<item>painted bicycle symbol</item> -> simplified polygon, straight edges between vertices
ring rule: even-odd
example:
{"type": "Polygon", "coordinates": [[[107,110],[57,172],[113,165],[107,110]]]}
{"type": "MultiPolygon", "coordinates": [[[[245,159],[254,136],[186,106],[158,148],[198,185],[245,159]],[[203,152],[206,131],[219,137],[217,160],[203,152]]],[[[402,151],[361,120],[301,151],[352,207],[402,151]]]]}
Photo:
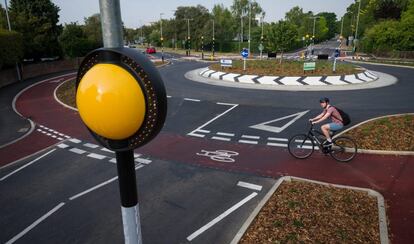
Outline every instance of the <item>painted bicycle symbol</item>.
{"type": "Polygon", "coordinates": [[[235,159],[231,157],[234,156],[236,156],[240,154],[237,152],[225,150],[219,150],[213,151],[201,150],[201,153],[195,153],[200,156],[211,157],[209,158],[215,161],[224,162],[228,163],[229,162],[235,162],[235,159]]]}

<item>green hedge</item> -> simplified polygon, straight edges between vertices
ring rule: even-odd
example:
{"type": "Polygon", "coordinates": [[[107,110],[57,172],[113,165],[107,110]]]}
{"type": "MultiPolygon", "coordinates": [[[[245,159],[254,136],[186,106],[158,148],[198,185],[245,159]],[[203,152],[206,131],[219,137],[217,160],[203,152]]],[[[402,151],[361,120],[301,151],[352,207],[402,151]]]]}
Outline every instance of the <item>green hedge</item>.
{"type": "Polygon", "coordinates": [[[21,34],[17,32],[0,29],[0,70],[3,65],[10,65],[20,61],[22,59],[23,55],[23,38],[21,34]]]}

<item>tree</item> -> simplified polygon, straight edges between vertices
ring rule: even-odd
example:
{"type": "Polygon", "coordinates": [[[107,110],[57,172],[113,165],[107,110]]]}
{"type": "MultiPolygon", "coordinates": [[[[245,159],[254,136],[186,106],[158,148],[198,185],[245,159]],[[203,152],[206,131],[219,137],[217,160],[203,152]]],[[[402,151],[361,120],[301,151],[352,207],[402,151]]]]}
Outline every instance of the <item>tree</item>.
{"type": "Polygon", "coordinates": [[[10,0],[10,16],[12,25],[12,29],[23,34],[24,56],[26,58],[33,58],[38,61],[42,57],[58,56],[61,52],[58,41],[58,37],[62,30],[62,26],[57,24],[59,20],[59,16],[58,13],[60,9],[49,0],[38,0],[34,1],[26,0],[10,0]]]}
{"type": "Polygon", "coordinates": [[[338,32],[336,22],[337,22],[337,18],[335,13],[325,12],[321,12],[320,14],[319,12],[317,16],[325,17],[324,18],[326,22],[326,26],[328,29],[326,36],[324,39],[330,39],[334,37],[336,32],[337,34],[338,32]]]}
{"type": "MultiPolygon", "coordinates": [[[[217,48],[221,51],[225,50],[226,51],[231,48],[226,47],[234,38],[236,36],[236,32],[235,28],[236,24],[234,19],[230,11],[222,5],[215,5],[212,10],[212,19],[214,19],[215,25],[215,43],[217,48]]],[[[211,41],[212,39],[212,27],[213,21],[208,21],[204,28],[204,34],[206,40],[211,41]]]]}
{"type": "Polygon", "coordinates": [[[93,14],[93,15],[89,17],[84,19],[85,23],[84,28],[84,32],[88,40],[92,42],[95,46],[100,47],[104,46],[103,45],[102,28],[101,26],[100,15],[101,14],[93,14]]]}
{"type": "Polygon", "coordinates": [[[233,0],[233,4],[230,8],[234,19],[237,32],[241,33],[241,21],[243,24],[243,30],[244,28],[242,40],[243,39],[244,40],[247,33],[248,33],[249,17],[250,16],[251,18],[250,23],[252,28],[258,26],[258,24],[255,20],[257,16],[265,16],[265,13],[261,7],[256,1],[244,0],[233,0]],[[249,11],[251,11],[250,15],[249,11]]]}
{"type": "Polygon", "coordinates": [[[65,55],[72,58],[77,57],[83,57],[89,52],[96,48],[95,43],[87,39],[81,26],[77,25],[77,23],[71,23],[66,25],[65,26],[61,34],[59,37],[59,41],[63,51],[65,55]]]}
{"type": "Polygon", "coordinates": [[[1,69],[3,65],[9,65],[14,64],[17,62],[21,61],[21,60],[23,56],[23,39],[22,34],[19,33],[14,31],[9,31],[4,29],[0,29],[0,69],[1,69]]]}
{"type": "Polygon", "coordinates": [[[267,29],[267,38],[268,40],[267,45],[269,50],[281,51],[282,55],[280,62],[282,62],[284,52],[290,49],[297,39],[298,33],[295,25],[287,21],[280,20],[279,22],[270,24],[267,29]]]}
{"type": "Polygon", "coordinates": [[[5,10],[1,4],[0,5],[0,29],[8,29],[7,23],[6,14],[5,10]]]}

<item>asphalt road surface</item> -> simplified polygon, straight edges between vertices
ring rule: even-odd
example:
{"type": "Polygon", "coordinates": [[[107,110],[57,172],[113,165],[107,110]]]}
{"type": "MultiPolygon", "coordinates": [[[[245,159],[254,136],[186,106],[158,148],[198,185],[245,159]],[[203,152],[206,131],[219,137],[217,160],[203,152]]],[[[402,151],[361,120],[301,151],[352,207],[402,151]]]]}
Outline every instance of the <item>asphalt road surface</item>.
{"type": "MultiPolygon", "coordinates": [[[[212,86],[188,80],[183,76],[187,71],[208,66],[204,63],[180,61],[179,56],[171,55],[172,63],[159,69],[168,93],[168,116],[163,130],[155,140],[135,152],[138,190],[144,243],[229,243],[243,223],[280,176],[287,174],[309,176],[326,181],[374,188],[393,200],[391,192],[399,189],[387,175],[397,173],[402,159],[360,155],[350,164],[340,164],[319,154],[306,162],[292,159],[286,151],[286,143],[290,136],[307,130],[307,120],[322,111],[317,100],[321,97],[330,97],[333,104],[348,112],[351,116],[353,124],[382,115],[412,112],[414,103],[412,78],[414,70],[402,68],[363,65],[364,67],[396,76],[399,81],[396,85],[367,90],[311,92],[267,91],[212,86]],[[378,169],[372,171],[376,166],[388,170],[385,174],[378,169]]],[[[76,112],[62,106],[54,100],[53,91],[64,80],[52,79],[38,84],[21,93],[16,100],[15,107],[24,117],[30,117],[36,126],[31,134],[14,145],[0,149],[0,162],[3,166],[0,170],[0,229],[0,243],[123,243],[123,235],[116,167],[113,153],[96,144],[83,125],[76,112]]],[[[399,210],[390,210],[391,223],[407,226],[393,230],[396,240],[406,243],[412,238],[409,229],[413,221],[402,219],[399,210]]],[[[11,106],[14,96],[26,86],[33,84],[34,80],[6,88],[8,97],[1,100],[2,111],[13,113],[11,106]]],[[[3,123],[11,132],[30,127],[27,121],[16,116],[3,123]]],[[[3,143],[15,138],[12,133],[2,133],[3,143]]],[[[400,209],[412,210],[409,203],[401,202],[400,209]]]]}

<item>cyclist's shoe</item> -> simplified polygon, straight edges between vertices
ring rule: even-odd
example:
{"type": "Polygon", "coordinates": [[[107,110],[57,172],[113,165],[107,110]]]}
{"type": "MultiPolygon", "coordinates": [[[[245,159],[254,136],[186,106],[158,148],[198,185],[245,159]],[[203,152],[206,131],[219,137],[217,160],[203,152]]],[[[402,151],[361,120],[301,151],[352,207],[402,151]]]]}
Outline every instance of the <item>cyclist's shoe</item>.
{"type": "Polygon", "coordinates": [[[331,140],[331,142],[327,141],[326,141],[322,144],[325,149],[331,149],[331,148],[333,144],[331,140]]]}

